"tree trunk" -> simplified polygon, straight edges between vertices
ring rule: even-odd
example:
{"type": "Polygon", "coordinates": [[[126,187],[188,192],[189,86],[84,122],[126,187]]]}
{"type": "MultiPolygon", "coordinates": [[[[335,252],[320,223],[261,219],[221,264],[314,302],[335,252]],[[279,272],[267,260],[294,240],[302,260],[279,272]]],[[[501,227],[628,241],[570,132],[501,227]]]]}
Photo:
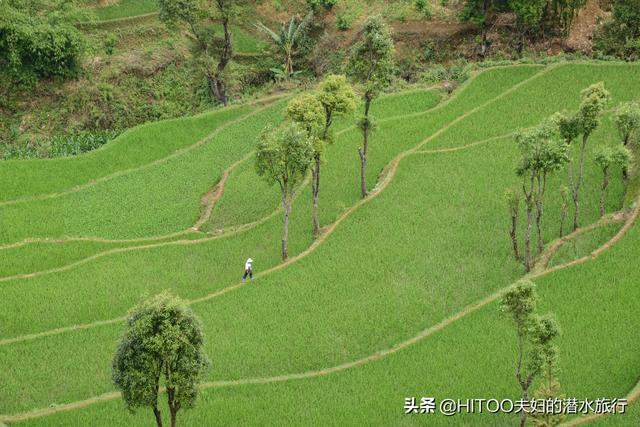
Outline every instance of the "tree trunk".
{"type": "Polygon", "coordinates": [[[537,249],[538,253],[542,252],[544,248],[544,243],[541,228],[541,223],[544,211],[543,206],[543,199],[545,191],[546,183],[546,176],[538,176],[537,180],[538,184],[536,199],[536,225],[538,241],[537,249]]]}
{"type": "Polygon", "coordinates": [[[511,224],[510,235],[515,259],[518,261],[520,260],[520,256],[517,238],[517,234],[518,216],[517,212],[513,212],[511,216],[511,224]]]}
{"type": "Polygon", "coordinates": [[[314,239],[318,237],[320,233],[320,226],[318,214],[319,184],[320,186],[320,175],[321,161],[320,154],[317,153],[315,156],[315,163],[314,167],[312,171],[312,184],[313,206],[312,211],[313,229],[313,233],[314,239]]]}
{"type": "Polygon", "coordinates": [[[583,180],[586,144],[588,139],[588,135],[583,135],[583,139],[580,148],[580,155],[578,176],[575,185],[573,193],[574,209],[574,213],[573,230],[575,231],[579,226],[579,217],[580,213],[579,194],[583,180]]]}
{"type": "MultiPolygon", "coordinates": [[[[622,169],[622,173],[623,183],[626,185],[628,182],[628,166],[624,165],[622,169]]],[[[624,147],[627,147],[629,143],[629,140],[630,136],[628,135],[627,134],[624,138],[623,143],[624,147]]]]}
{"type": "Polygon", "coordinates": [[[157,427],[162,427],[163,425],[162,417],[161,413],[158,408],[158,403],[157,403],[159,391],[160,382],[160,378],[162,370],[162,365],[159,365],[156,372],[155,381],[155,399],[153,403],[153,411],[156,421],[157,427]]]}
{"type": "Polygon", "coordinates": [[[224,36],[224,42],[216,72],[214,75],[209,74],[208,77],[210,90],[215,98],[219,100],[224,106],[227,106],[228,102],[226,91],[226,87],[223,76],[224,71],[231,59],[233,54],[232,37],[229,26],[229,19],[226,15],[225,11],[221,10],[223,16],[222,21],[224,36]]]}
{"type": "Polygon", "coordinates": [[[609,171],[607,167],[603,172],[604,172],[603,182],[602,184],[600,202],[600,217],[603,217],[605,214],[606,198],[606,194],[609,183],[609,171]]]}
{"type": "Polygon", "coordinates": [[[559,231],[559,238],[562,238],[564,235],[564,227],[568,214],[568,206],[566,200],[563,200],[561,208],[560,228],[559,231]]]}
{"type": "MultiPolygon", "coordinates": [[[[520,427],[525,427],[526,423],[527,416],[527,412],[526,410],[522,410],[520,414],[520,427]]],[[[522,397],[524,401],[528,401],[528,387],[524,389],[523,388],[523,392],[522,397]]]]}
{"type": "Polygon", "coordinates": [[[524,259],[524,266],[527,273],[531,271],[532,266],[531,243],[531,237],[533,217],[533,206],[534,202],[529,198],[526,202],[527,219],[527,223],[525,232],[524,245],[525,252],[524,259]]]}
{"type": "Polygon", "coordinates": [[[288,259],[288,243],[289,223],[291,208],[291,201],[289,196],[285,190],[283,190],[282,199],[282,203],[284,214],[283,234],[282,241],[281,252],[282,256],[282,260],[285,261],[288,259]]]}
{"type": "Polygon", "coordinates": [[[365,98],[365,110],[363,128],[362,130],[364,139],[363,143],[363,147],[358,149],[361,165],[361,195],[364,199],[367,195],[366,172],[367,160],[367,156],[369,137],[369,114],[371,99],[368,95],[365,98]]]}
{"type": "Polygon", "coordinates": [[[167,388],[167,397],[170,415],[170,427],[176,427],[177,415],[180,408],[180,404],[175,401],[175,387],[167,388]]]}
{"type": "Polygon", "coordinates": [[[153,411],[155,418],[157,426],[157,427],[161,427],[163,426],[162,417],[156,403],[153,408],[153,411]]]}

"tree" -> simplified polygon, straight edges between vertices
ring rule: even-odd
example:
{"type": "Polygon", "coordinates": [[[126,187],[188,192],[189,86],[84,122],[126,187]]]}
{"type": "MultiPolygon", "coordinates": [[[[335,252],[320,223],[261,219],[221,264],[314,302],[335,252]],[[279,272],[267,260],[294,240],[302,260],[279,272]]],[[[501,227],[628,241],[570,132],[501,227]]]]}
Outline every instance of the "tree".
{"type": "MultiPolygon", "coordinates": [[[[537,299],[534,284],[528,280],[523,280],[503,295],[500,307],[501,312],[512,320],[516,330],[517,342],[516,378],[521,390],[523,400],[529,400],[529,389],[535,378],[539,376],[545,366],[555,362],[556,349],[551,342],[560,334],[556,322],[550,317],[540,317],[535,314],[537,299]]],[[[520,426],[525,426],[528,411],[521,411],[520,426]]]]}
{"type": "Polygon", "coordinates": [[[333,141],[333,137],[330,131],[333,120],[336,116],[348,113],[355,109],[356,95],[344,76],[334,75],[329,75],[321,82],[315,95],[316,99],[320,104],[323,111],[324,122],[319,139],[315,140],[314,147],[314,166],[312,172],[313,221],[313,231],[314,237],[318,236],[320,228],[318,216],[318,203],[320,184],[320,177],[321,161],[325,146],[333,141]]]}
{"type": "Polygon", "coordinates": [[[72,1],[35,0],[8,0],[0,3],[0,70],[4,70],[15,82],[29,86],[34,85],[38,79],[51,77],[72,78],[77,76],[81,69],[81,59],[86,43],[84,37],[74,24],[84,16],[72,1]]]}
{"type": "Polygon", "coordinates": [[[461,21],[466,22],[470,22],[479,27],[481,32],[480,57],[484,58],[489,47],[488,33],[489,29],[489,24],[494,14],[499,7],[499,3],[495,0],[466,0],[465,4],[461,11],[460,16],[461,21]]]}
{"type": "Polygon", "coordinates": [[[524,243],[524,265],[527,272],[531,270],[533,263],[531,247],[531,235],[533,219],[533,210],[536,209],[536,224],[538,240],[538,252],[542,251],[544,246],[541,225],[544,209],[544,196],[546,191],[547,179],[549,174],[561,168],[569,160],[568,147],[559,135],[556,116],[544,121],[539,125],[531,129],[519,132],[516,136],[516,140],[521,153],[521,161],[515,173],[523,179],[522,186],[527,216],[524,243]]]}
{"type": "Polygon", "coordinates": [[[594,159],[596,163],[601,169],[603,173],[603,180],[601,188],[601,193],[599,207],[600,218],[605,215],[606,195],[609,183],[610,169],[613,166],[619,166],[623,169],[627,168],[631,160],[631,154],[628,148],[621,145],[618,145],[613,148],[608,146],[598,147],[594,155],[594,159]]]}
{"type": "Polygon", "coordinates": [[[568,201],[569,194],[569,190],[567,186],[563,185],[560,189],[561,204],[559,237],[562,238],[564,235],[564,227],[568,216],[569,204],[569,199],[568,201]]]}
{"type": "Polygon", "coordinates": [[[112,362],[112,375],[114,384],[121,392],[127,408],[132,411],[140,407],[151,407],[153,411],[158,427],[162,427],[162,416],[158,406],[158,398],[163,383],[166,390],[171,426],[175,427],[178,411],[182,408],[189,408],[194,406],[198,392],[198,384],[210,362],[203,351],[203,334],[200,322],[193,312],[179,299],[167,293],[162,293],[139,304],[128,316],[126,329],[112,362]]]}
{"type": "Polygon", "coordinates": [[[570,177],[574,206],[574,210],[573,229],[576,230],[579,226],[580,205],[579,200],[580,196],[580,192],[583,182],[585,158],[586,154],[586,146],[589,138],[598,127],[600,123],[601,117],[610,99],[610,93],[605,89],[603,81],[590,86],[581,92],[582,101],[576,116],[576,118],[582,138],[579,155],[579,166],[577,178],[570,177]]]}
{"type": "Polygon", "coordinates": [[[512,189],[508,189],[505,193],[505,199],[510,215],[511,219],[510,234],[514,256],[517,261],[520,261],[521,257],[519,252],[519,248],[517,234],[517,229],[519,220],[520,206],[520,197],[517,191],[512,189]]]}
{"type": "Polygon", "coordinates": [[[275,129],[267,127],[262,133],[258,143],[255,166],[258,174],[271,184],[276,183],[280,186],[282,205],[284,213],[284,223],[281,252],[283,261],[288,258],[288,238],[289,222],[293,200],[295,196],[296,188],[306,174],[313,159],[314,150],[311,142],[305,130],[298,123],[287,123],[275,129]]]}
{"type": "Polygon", "coordinates": [[[318,215],[318,202],[320,171],[321,160],[324,149],[324,141],[323,137],[325,125],[325,112],[322,104],[315,94],[305,93],[295,98],[288,104],[286,114],[289,119],[301,125],[306,132],[308,137],[312,144],[314,153],[313,155],[315,163],[312,172],[312,194],[313,204],[312,213],[313,235],[315,237],[319,236],[320,226],[318,215]]]}
{"type": "Polygon", "coordinates": [[[225,79],[225,71],[233,56],[233,47],[230,23],[237,11],[238,7],[243,4],[243,0],[158,0],[160,12],[160,18],[170,29],[177,29],[182,25],[186,26],[190,36],[195,42],[199,53],[208,83],[210,94],[226,106],[228,101],[225,79]],[[215,28],[216,22],[220,22],[223,32],[223,38],[218,61],[215,65],[213,56],[218,47],[219,42],[215,35],[215,28]]]}
{"type": "Polygon", "coordinates": [[[288,78],[294,74],[293,59],[296,53],[297,45],[313,15],[312,12],[299,22],[295,16],[292,16],[288,24],[282,24],[278,33],[270,29],[260,22],[256,23],[256,28],[268,35],[275,46],[283,56],[283,69],[284,75],[288,78]]]}
{"type": "Polygon", "coordinates": [[[523,51],[526,38],[538,35],[542,27],[542,23],[547,4],[547,0],[508,0],[508,4],[510,8],[516,15],[516,25],[520,34],[520,39],[517,45],[517,49],[520,54],[523,51]]]}
{"type": "MultiPolygon", "coordinates": [[[[562,399],[561,387],[557,377],[557,372],[558,348],[550,342],[559,334],[559,328],[554,318],[550,316],[540,317],[536,327],[540,329],[536,336],[544,338],[546,342],[540,348],[539,356],[541,359],[541,371],[542,378],[539,386],[533,394],[533,398],[539,401],[551,401],[557,398],[562,399]]],[[[565,414],[557,407],[552,411],[538,407],[530,413],[534,425],[541,427],[550,427],[559,425],[565,419],[565,414]]]]}
{"type": "Polygon", "coordinates": [[[361,192],[363,199],[367,194],[366,175],[367,157],[369,138],[369,134],[373,127],[373,121],[369,114],[372,100],[385,88],[389,85],[393,74],[394,66],[393,60],[395,48],[389,29],[380,17],[371,17],[365,23],[360,35],[360,40],[354,45],[349,62],[349,71],[353,78],[363,86],[364,110],[364,115],[358,123],[364,138],[363,146],[358,149],[361,165],[361,192]]]}
{"type": "MultiPolygon", "coordinates": [[[[614,114],[614,122],[618,130],[624,147],[629,147],[634,137],[640,129],[640,104],[636,102],[628,102],[620,105],[616,110],[614,114]]],[[[623,167],[623,179],[626,181],[628,177],[628,167],[623,167]]]]}

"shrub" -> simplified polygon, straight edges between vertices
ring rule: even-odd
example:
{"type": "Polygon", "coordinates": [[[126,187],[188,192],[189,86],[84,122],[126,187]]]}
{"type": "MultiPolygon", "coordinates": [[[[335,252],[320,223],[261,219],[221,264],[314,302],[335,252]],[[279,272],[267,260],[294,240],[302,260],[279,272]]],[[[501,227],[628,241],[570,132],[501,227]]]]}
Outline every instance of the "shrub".
{"type": "Polygon", "coordinates": [[[336,27],[341,31],[346,31],[350,29],[352,25],[354,18],[350,14],[346,13],[339,13],[336,17],[336,27]]]}
{"type": "Polygon", "coordinates": [[[615,0],[612,5],[613,9],[612,20],[603,25],[597,33],[594,39],[594,50],[597,57],[613,56],[628,60],[636,60],[640,59],[640,0],[615,0]]]}
{"type": "Polygon", "coordinates": [[[0,64],[14,81],[32,86],[39,78],[59,76],[65,78],[77,76],[80,69],[80,58],[85,46],[84,38],[78,29],[73,25],[76,15],[68,2],[37,2],[33,0],[16,0],[8,2],[0,3],[0,64]]]}

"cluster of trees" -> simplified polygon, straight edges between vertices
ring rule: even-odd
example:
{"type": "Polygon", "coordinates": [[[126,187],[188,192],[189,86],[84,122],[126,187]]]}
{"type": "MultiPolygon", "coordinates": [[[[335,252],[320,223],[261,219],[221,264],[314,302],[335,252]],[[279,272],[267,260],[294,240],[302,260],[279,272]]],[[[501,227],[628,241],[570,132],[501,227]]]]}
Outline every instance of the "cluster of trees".
{"type": "Polygon", "coordinates": [[[480,55],[484,57],[489,47],[488,33],[498,13],[510,12],[515,14],[517,29],[520,35],[520,39],[517,45],[519,51],[523,50],[525,38],[537,38],[549,35],[566,35],[570,29],[575,16],[586,3],[586,0],[465,0],[461,15],[461,21],[471,22],[479,26],[481,30],[480,55]]]}
{"type": "MultiPolygon", "coordinates": [[[[268,128],[263,131],[257,147],[256,172],[270,183],[279,185],[284,215],[284,226],[281,251],[283,260],[288,259],[288,229],[292,205],[296,191],[309,170],[312,169],[312,221],[314,238],[320,234],[320,223],[318,214],[321,168],[325,147],[333,141],[331,126],[335,117],[353,111],[356,104],[356,94],[346,76],[330,75],[321,82],[316,91],[303,94],[292,100],[287,107],[286,121],[276,129],[268,128]]],[[[360,39],[352,49],[349,65],[349,74],[354,82],[362,88],[364,111],[357,123],[363,134],[363,144],[358,150],[360,162],[360,191],[363,198],[367,195],[366,169],[370,134],[374,127],[374,121],[370,114],[371,103],[390,82],[393,71],[394,44],[389,30],[380,17],[372,17],[366,21],[360,34],[360,39]]]]}
{"type": "Polygon", "coordinates": [[[81,33],[74,25],[81,15],[78,9],[72,1],[36,0],[5,0],[0,3],[0,69],[16,82],[25,85],[32,85],[42,78],[59,77],[65,78],[77,76],[81,68],[81,57],[85,47],[85,41],[81,33]]]}
{"type": "MultiPolygon", "coordinates": [[[[555,318],[551,315],[540,316],[536,314],[537,296],[534,284],[528,280],[523,280],[503,295],[500,306],[501,312],[511,320],[516,331],[517,343],[517,358],[515,374],[517,382],[521,390],[521,398],[529,402],[531,386],[536,379],[541,378],[540,385],[531,397],[542,400],[560,398],[560,384],[557,378],[558,350],[554,343],[560,332],[555,318]]],[[[520,412],[520,426],[525,427],[528,416],[533,417],[535,425],[550,426],[558,425],[564,418],[563,414],[556,414],[550,413],[542,408],[529,408],[520,412]]]]}
{"type": "MultiPolygon", "coordinates": [[[[548,177],[555,172],[566,167],[568,172],[568,185],[561,188],[562,205],[560,223],[560,238],[564,235],[564,226],[569,210],[569,195],[573,206],[573,231],[579,227],[581,210],[581,195],[584,179],[587,146],[591,136],[600,124],[601,118],[610,100],[610,96],[603,83],[597,83],[585,89],[581,94],[582,101],[577,111],[573,113],[557,113],[533,128],[521,131],[515,137],[521,153],[521,158],[516,172],[522,180],[521,190],[508,190],[505,196],[511,219],[510,235],[515,258],[523,263],[525,269],[528,273],[534,265],[534,253],[531,242],[534,224],[537,232],[537,253],[542,252],[544,245],[542,222],[544,210],[544,201],[548,177]],[[520,201],[524,201],[526,216],[522,252],[518,236],[520,201]],[[572,147],[579,143],[577,165],[571,154],[572,147]]],[[[628,179],[628,169],[632,159],[630,147],[640,128],[640,105],[633,102],[621,104],[615,111],[614,120],[620,133],[621,143],[613,147],[605,146],[596,147],[594,151],[594,161],[602,169],[603,180],[599,208],[600,216],[605,215],[605,203],[611,168],[617,166],[621,167],[624,184],[628,179]]]]}
{"type": "Polygon", "coordinates": [[[605,24],[595,39],[594,45],[594,49],[602,54],[614,56],[629,60],[636,60],[640,59],[640,0],[612,0],[612,17],[610,21],[605,24]]]}

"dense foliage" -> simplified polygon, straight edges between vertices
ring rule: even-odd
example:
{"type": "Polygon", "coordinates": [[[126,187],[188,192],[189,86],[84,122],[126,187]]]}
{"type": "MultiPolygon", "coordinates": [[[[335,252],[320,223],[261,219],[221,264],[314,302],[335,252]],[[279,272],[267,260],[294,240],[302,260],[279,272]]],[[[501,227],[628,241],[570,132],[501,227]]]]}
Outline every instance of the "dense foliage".
{"type": "Polygon", "coordinates": [[[81,57],[84,47],[84,40],[82,34],[73,24],[79,14],[72,0],[8,0],[0,3],[0,70],[4,70],[17,82],[32,85],[40,78],[55,77],[76,77],[80,70],[81,57]]]}
{"type": "Polygon", "coordinates": [[[636,60],[640,59],[640,0],[614,0],[612,6],[612,19],[604,25],[595,38],[594,49],[602,55],[610,55],[629,60],[636,60]]]}

